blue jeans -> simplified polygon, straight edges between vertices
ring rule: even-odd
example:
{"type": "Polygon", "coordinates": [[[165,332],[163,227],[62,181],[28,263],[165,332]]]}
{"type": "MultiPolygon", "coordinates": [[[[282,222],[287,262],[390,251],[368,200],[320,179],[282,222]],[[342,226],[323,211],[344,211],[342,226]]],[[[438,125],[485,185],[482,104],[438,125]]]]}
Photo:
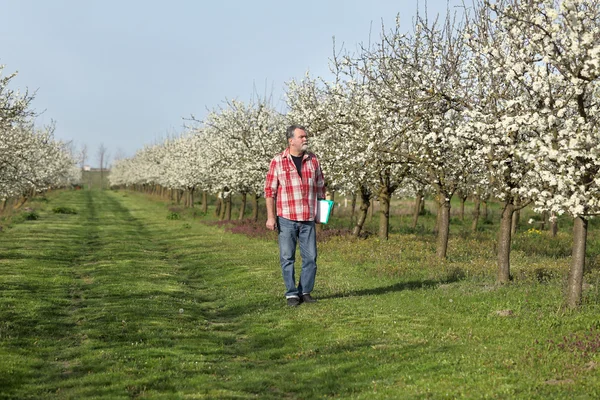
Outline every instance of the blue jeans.
{"type": "Polygon", "coordinates": [[[277,217],[278,235],[278,239],[280,254],[280,260],[283,278],[286,289],[285,293],[286,297],[294,297],[311,293],[314,286],[317,267],[317,253],[315,221],[294,221],[281,217],[277,217]],[[295,281],[295,263],[296,245],[299,238],[300,252],[302,259],[302,268],[299,282],[297,287],[295,281]]]}

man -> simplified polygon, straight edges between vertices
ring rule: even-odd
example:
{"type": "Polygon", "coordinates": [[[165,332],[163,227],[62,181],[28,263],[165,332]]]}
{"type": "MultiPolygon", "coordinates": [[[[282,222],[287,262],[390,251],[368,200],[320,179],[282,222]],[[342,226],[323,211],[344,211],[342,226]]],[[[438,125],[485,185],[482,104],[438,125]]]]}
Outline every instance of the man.
{"type": "Polygon", "coordinates": [[[298,306],[301,302],[312,303],[317,301],[310,296],[314,286],[317,267],[317,251],[315,226],[317,201],[325,197],[324,180],[320,165],[315,155],[307,151],[308,145],[308,136],[305,128],[298,125],[291,125],[286,131],[288,147],[271,161],[265,184],[265,194],[267,209],[267,218],[266,227],[271,230],[278,229],[278,239],[282,272],[286,290],[285,294],[288,306],[298,306]],[[295,264],[296,244],[299,239],[302,261],[302,269],[297,287],[295,281],[295,264]]]}

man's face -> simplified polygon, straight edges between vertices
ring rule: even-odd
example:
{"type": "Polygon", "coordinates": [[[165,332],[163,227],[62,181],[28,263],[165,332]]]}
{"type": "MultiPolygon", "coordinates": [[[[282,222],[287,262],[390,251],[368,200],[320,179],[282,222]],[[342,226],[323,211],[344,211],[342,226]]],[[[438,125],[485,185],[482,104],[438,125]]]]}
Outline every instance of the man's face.
{"type": "Polygon", "coordinates": [[[289,139],[290,150],[294,153],[300,153],[306,151],[308,147],[308,139],[307,134],[304,130],[296,128],[294,132],[294,137],[289,139]]]}

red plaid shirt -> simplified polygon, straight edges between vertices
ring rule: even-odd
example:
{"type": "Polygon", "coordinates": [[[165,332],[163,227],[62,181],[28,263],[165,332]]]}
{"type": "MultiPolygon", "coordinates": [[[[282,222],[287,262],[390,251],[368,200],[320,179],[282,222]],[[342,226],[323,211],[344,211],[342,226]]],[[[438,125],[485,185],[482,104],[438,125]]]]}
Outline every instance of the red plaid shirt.
{"type": "Polygon", "coordinates": [[[304,153],[301,170],[302,178],[298,175],[296,167],[287,148],[282,153],[275,156],[271,162],[265,184],[265,198],[276,197],[276,211],[278,216],[295,221],[312,221],[316,219],[317,200],[325,198],[325,190],[324,179],[320,165],[315,155],[309,152],[304,153]]]}

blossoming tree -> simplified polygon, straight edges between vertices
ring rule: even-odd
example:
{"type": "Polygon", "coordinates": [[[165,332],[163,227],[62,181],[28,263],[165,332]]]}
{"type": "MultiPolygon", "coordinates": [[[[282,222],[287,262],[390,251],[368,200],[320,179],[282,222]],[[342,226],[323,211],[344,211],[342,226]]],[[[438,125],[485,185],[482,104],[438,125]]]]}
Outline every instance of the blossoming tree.
{"type": "Polygon", "coordinates": [[[538,209],[570,214],[575,219],[572,259],[567,292],[567,304],[575,308],[581,301],[588,218],[600,212],[600,136],[598,132],[600,121],[600,108],[598,101],[600,90],[600,0],[565,0],[561,1],[537,0],[522,2],[511,0],[491,3],[487,5],[497,16],[495,23],[498,30],[505,33],[505,37],[514,54],[514,66],[506,70],[508,79],[516,80],[528,88],[514,100],[525,107],[506,119],[517,130],[532,133],[529,148],[520,149],[520,156],[532,165],[530,174],[532,185],[523,191],[536,201],[538,209]]]}

